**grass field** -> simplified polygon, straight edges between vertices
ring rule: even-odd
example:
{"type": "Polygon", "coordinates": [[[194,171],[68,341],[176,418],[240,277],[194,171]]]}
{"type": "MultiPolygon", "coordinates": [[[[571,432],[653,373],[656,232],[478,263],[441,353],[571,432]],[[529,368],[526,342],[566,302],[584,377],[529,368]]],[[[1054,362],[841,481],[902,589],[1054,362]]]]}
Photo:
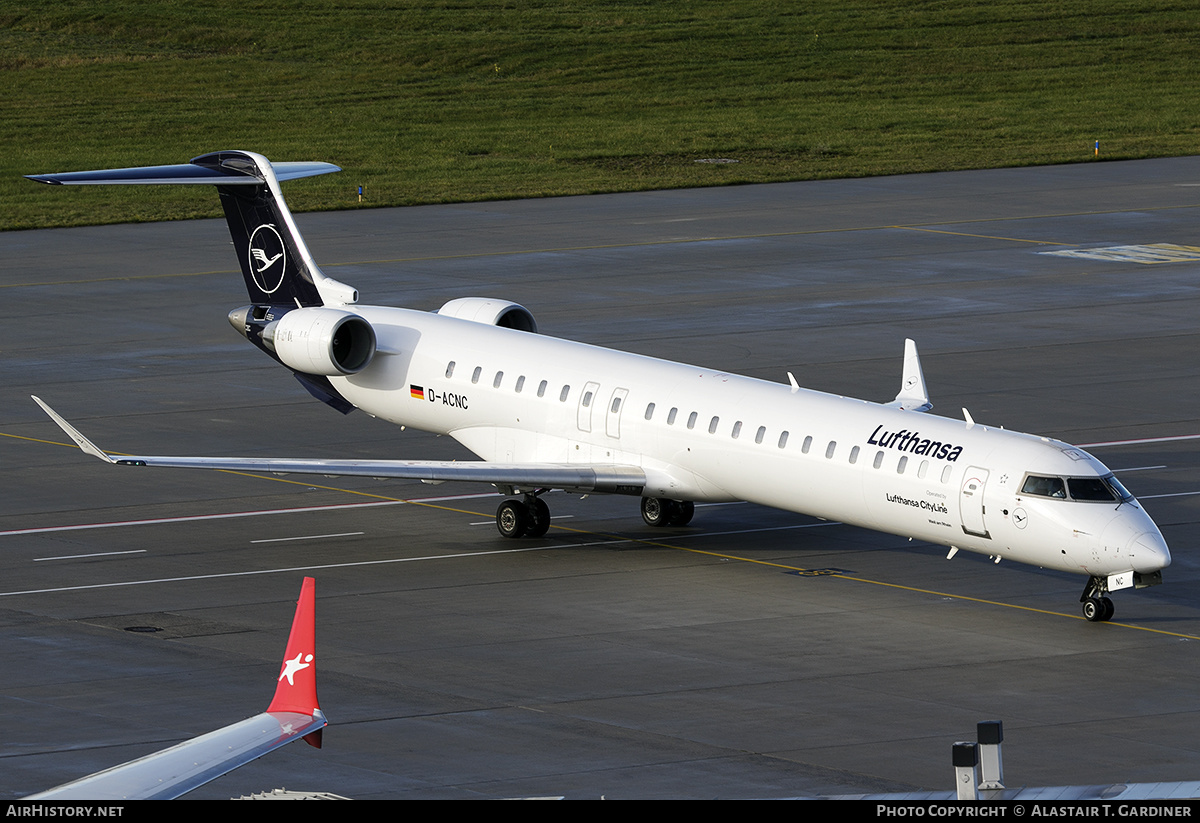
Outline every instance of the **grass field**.
{"type": "Polygon", "coordinates": [[[297,210],[355,208],[360,184],[368,206],[488,199],[1067,162],[1092,162],[1096,139],[1102,160],[1200,153],[1200,12],[1193,1],[938,2],[842,0],[836,3],[720,2],[577,2],[350,0],[303,2],[287,10],[252,0],[136,0],[21,4],[0,0],[0,68],[7,83],[0,97],[0,229],[216,215],[217,199],[189,189],[58,189],[25,182],[28,173],[177,162],[214,149],[245,147],[277,160],[325,160],[342,166],[346,173],[289,185],[289,203],[297,210]]]}

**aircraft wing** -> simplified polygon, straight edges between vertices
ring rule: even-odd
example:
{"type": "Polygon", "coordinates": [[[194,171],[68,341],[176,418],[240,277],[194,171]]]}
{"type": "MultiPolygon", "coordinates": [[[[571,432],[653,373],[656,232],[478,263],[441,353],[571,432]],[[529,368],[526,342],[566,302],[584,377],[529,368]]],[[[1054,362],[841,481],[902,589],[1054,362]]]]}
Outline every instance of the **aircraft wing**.
{"type": "Polygon", "coordinates": [[[643,470],[637,466],[539,463],[496,463],[480,461],[461,461],[349,460],[115,455],[102,451],[39,398],[35,396],[34,400],[83,451],[112,464],[121,465],[216,469],[286,474],[290,473],[422,480],[426,482],[464,481],[523,487],[541,487],[602,492],[639,494],[647,482],[643,470]]]}
{"type": "Polygon", "coordinates": [[[302,737],[319,749],[321,729],[328,724],[317,702],[315,676],[315,582],[305,577],[273,700],[266,712],[155,753],[25,798],[29,800],[52,799],[108,800],[157,799],[176,798],[285,744],[302,737]]]}

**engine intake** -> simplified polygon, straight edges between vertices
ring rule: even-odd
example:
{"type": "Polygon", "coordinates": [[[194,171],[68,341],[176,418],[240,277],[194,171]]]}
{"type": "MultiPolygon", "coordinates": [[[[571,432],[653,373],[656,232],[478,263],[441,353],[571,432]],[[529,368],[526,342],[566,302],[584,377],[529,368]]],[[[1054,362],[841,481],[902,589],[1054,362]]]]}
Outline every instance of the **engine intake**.
{"type": "Polygon", "coordinates": [[[370,324],[361,316],[343,310],[323,307],[306,307],[289,311],[277,320],[269,322],[262,330],[262,342],[274,352],[284,364],[299,372],[329,376],[356,374],[368,366],[376,352],[376,336],[370,324]]]}

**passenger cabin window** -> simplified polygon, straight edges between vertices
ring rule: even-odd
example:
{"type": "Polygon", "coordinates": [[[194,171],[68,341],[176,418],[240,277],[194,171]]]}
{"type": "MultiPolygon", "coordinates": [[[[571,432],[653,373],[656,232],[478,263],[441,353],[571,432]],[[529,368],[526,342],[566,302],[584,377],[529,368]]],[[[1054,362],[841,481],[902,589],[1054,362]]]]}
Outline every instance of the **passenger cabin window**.
{"type": "Polygon", "coordinates": [[[878,469],[881,467],[884,457],[884,451],[878,451],[874,459],[873,464],[873,469],[878,469]]]}
{"type": "Polygon", "coordinates": [[[714,416],[711,420],[708,430],[710,434],[714,434],[718,428],[719,420],[719,416],[714,416]]]}
{"type": "Polygon", "coordinates": [[[737,439],[739,437],[742,425],[742,421],[736,421],[732,429],[731,435],[733,439],[737,439]]]}
{"type": "Polygon", "coordinates": [[[827,446],[825,457],[828,459],[832,459],[836,451],[836,441],[830,441],[827,446]]]}
{"type": "Polygon", "coordinates": [[[614,414],[618,413],[620,409],[621,401],[621,397],[614,397],[610,408],[610,412],[614,414]]]}
{"type": "Polygon", "coordinates": [[[560,393],[560,402],[565,402],[568,397],[570,389],[570,385],[564,385],[560,393]]]}
{"type": "Polygon", "coordinates": [[[693,429],[697,420],[698,416],[698,412],[693,411],[689,416],[687,424],[687,429],[693,429]]]}
{"type": "Polygon", "coordinates": [[[803,442],[801,451],[805,454],[808,454],[811,448],[813,441],[813,436],[806,436],[803,442]]]}
{"type": "Polygon", "coordinates": [[[544,380],[539,383],[537,394],[538,398],[544,397],[546,390],[548,386],[548,381],[544,380]]]}
{"type": "Polygon", "coordinates": [[[929,464],[928,460],[923,460],[919,465],[918,472],[918,476],[921,480],[925,478],[928,470],[929,464]]]}
{"type": "Polygon", "coordinates": [[[645,414],[645,420],[651,420],[653,416],[655,408],[655,403],[649,403],[646,409],[645,414]]]}
{"type": "Polygon", "coordinates": [[[1047,477],[1030,475],[1024,483],[1021,490],[1023,494],[1065,499],[1066,493],[1063,481],[1060,477],[1047,477]]]}
{"type": "Polygon", "coordinates": [[[902,456],[899,461],[897,467],[897,473],[902,475],[905,471],[907,466],[908,460],[908,456],[902,456]]]}
{"type": "Polygon", "coordinates": [[[525,380],[525,376],[523,375],[518,377],[515,386],[515,391],[518,393],[522,392],[525,380]]]}
{"type": "Polygon", "coordinates": [[[941,482],[946,485],[950,480],[952,467],[949,464],[944,467],[941,477],[941,482]]]}
{"type": "Polygon", "coordinates": [[[856,445],[852,448],[849,459],[850,464],[856,464],[860,451],[860,447],[856,445]]]}
{"type": "Polygon", "coordinates": [[[789,436],[789,432],[785,430],[781,434],[778,441],[777,447],[781,449],[785,447],[789,436]]]}
{"type": "Polygon", "coordinates": [[[667,421],[668,425],[673,425],[675,421],[678,412],[678,408],[672,408],[668,415],[667,421]]]}
{"type": "Polygon", "coordinates": [[[591,402],[594,394],[590,391],[587,392],[585,392],[582,402],[582,407],[590,407],[591,402]]]}
{"type": "Polygon", "coordinates": [[[478,383],[481,375],[482,368],[478,366],[474,369],[471,380],[472,384],[478,383]]]}
{"type": "Polygon", "coordinates": [[[493,386],[495,388],[499,388],[501,384],[503,376],[503,371],[498,371],[494,377],[493,386]]]}
{"type": "Polygon", "coordinates": [[[446,369],[445,376],[447,378],[451,378],[453,374],[455,366],[455,361],[450,361],[446,369]]]}
{"type": "Polygon", "coordinates": [[[766,430],[766,426],[760,426],[756,432],[755,441],[756,444],[761,444],[764,438],[766,430]]]}

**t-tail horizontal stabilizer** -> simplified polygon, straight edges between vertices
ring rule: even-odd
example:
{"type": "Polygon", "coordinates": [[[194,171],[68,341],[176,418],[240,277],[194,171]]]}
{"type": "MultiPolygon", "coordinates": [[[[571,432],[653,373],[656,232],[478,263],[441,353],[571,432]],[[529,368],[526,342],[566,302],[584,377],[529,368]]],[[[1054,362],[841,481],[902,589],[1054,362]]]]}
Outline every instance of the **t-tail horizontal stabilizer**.
{"type": "Polygon", "coordinates": [[[903,372],[901,389],[894,400],[887,405],[904,410],[919,412],[924,412],[929,410],[934,406],[929,400],[919,356],[915,342],[911,339],[906,339],[903,372]]]}
{"type": "Polygon", "coordinates": [[[357,301],[357,290],[326,276],[315,263],[286,205],[279,182],[341,171],[336,165],[320,162],[288,162],[273,164],[260,154],[237,150],[215,152],[197,157],[186,164],[32,175],[26,175],[30,180],[57,185],[110,185],[209,184],[217,187],[250,298],[254,303],[295,306],[346,305],[357,301]]]}
{"type": "Polygon", "coordinates": [[[317,702],[315,674],[315,583],[313,578],[304,578],[273,701],[266,712],[161,751],[26,798],[30,800],[51,799],[112,800],[150,799],[172,799],[192,790],[300,737],[320,748],[320,734],[327,721],[317,702]]]}

